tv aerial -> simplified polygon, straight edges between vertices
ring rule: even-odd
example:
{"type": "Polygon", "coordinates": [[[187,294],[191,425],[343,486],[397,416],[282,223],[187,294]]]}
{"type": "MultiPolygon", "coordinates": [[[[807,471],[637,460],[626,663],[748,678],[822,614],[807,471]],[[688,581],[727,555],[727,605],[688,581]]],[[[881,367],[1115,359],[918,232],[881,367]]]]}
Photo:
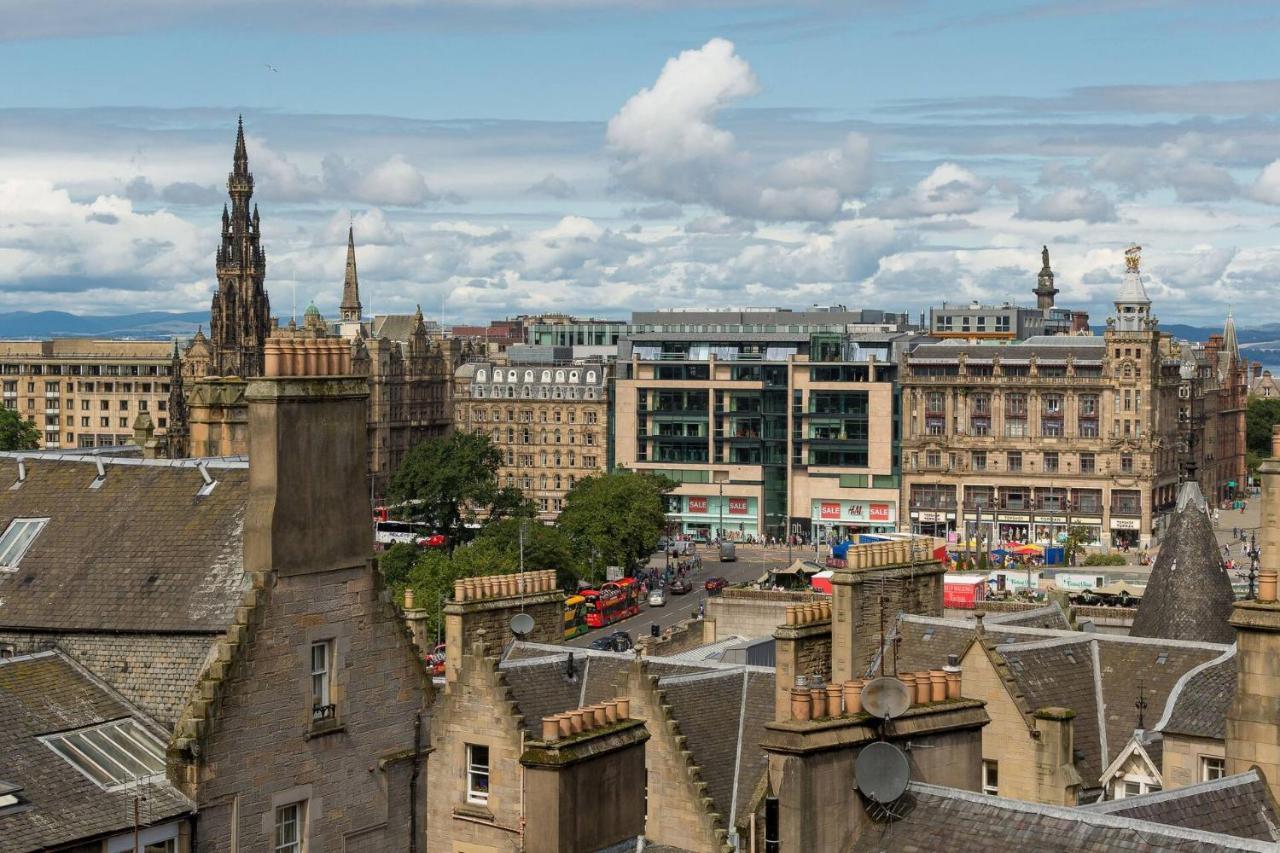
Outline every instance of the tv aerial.
{"type": "MultiPolygon", "coordinates": [[[[904,815],[900,806],[895,806],[905,793],[910,780],[910,766],[904,751],[888,741],[881,740],[864,747],[855,760],[855,788],[870,801],[868,811],[872,817],[879,820],[898,819],[904,815]]],[[[862,697],[863,707],[867,713],[882,720],[882,737],[884,725],[907,711],[911,704],[909,688],[897,678],[881,676],[867,683],[863,689],[862,697]]]]}
{"type": "Polygon", "coordinates": [[[510,629],[514,636],[519,640],[524,640],[533,632],[535,625],[533,617],[526,613],[519,613],[512,618],[510,624],[510,629]]]}

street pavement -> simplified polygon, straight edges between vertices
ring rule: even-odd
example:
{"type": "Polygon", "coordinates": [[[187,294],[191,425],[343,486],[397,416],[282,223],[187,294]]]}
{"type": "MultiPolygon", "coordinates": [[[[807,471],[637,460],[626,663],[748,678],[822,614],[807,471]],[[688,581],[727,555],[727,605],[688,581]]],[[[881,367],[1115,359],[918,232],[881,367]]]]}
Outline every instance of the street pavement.
{"type": "MultiPolygon", "coordinates": [[[[739,544],[736,548],[737,561],[722,563],[718,561],[716,547],[700,546],[698,552],[703,558],[702,568],[687,575],[694,589],[687,595],[668,595],[666,606],[649,608],[647,600],[641,602],[639,615],[600,629],[595,629],[569,642],[569,646],[586,647],[596,638],[621,630],[627,631],[634,640],[651,632],[651,624],[658,624],[659,631],[698,614],[700,605],[708,598],[703,585],[709,577],[722,576],[732,585],[756,580],[769,569],[784,567],[790,564],[787,547],[767,547],[739,544]]],[[[660,570],[666,565],[663,552],[657,552],[650,557],[649,566],[660,570]]],[[[791,560],[802,558],[813,559],[813,549],[793,548],[791,560]]]]}

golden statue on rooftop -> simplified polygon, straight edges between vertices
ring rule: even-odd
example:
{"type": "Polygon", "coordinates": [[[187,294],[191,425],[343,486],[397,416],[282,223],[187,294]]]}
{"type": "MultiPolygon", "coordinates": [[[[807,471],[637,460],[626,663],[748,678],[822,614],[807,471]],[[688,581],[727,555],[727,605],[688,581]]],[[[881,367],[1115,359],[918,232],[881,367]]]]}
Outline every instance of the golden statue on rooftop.
{"type": "Polygon", "coordinates": [[[1141,250],[1141,246],[1134,244],[1125,250],[1126,272],[1130,272],[1135,273],[1139,272],[1141,250]]]}

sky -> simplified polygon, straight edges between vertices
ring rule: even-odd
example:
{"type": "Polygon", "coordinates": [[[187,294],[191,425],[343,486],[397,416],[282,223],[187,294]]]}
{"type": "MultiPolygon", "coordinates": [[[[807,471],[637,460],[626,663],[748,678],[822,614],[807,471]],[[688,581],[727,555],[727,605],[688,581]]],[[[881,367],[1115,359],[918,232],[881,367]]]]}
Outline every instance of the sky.
{"type": "Polygon", "coordinates": [[[85,314],[205,309],[216,286],[214,255],[238,115],[243,114],[262,227],[272,310],[284,318],[313,301],[331,317],[341,297],[347,226],[354,226],[365,313],[422,311],[453,324],[549,310],[620,319],[653,308],[840,305],[917,312],[942,302],[1031,302],[1042,244],[1049,246],[1061,304],[1105,318],[1122,276],[1127,245],[1142,244],[1145,284],[1162,321],[1220,325],[1230,310],[1243,328],[1280,321],[1273,286],[1280,274],[1280,62],[1275,58],[1280,22],[1268,2],[1173,0],[798,0],[94,0],[0,0],[0,284],[0,310],[62,310],[85,314]]]}

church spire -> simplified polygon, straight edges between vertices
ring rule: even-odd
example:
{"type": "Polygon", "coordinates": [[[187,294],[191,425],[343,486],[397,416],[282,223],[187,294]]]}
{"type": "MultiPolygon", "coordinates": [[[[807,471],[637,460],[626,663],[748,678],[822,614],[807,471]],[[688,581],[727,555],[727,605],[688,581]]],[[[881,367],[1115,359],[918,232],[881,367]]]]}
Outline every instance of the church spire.
{"type": "Polygon", "coordinates": [[[1236,329],[1233,317],[1233,312],[1229,309],[1224,326],[1223,345],[1224,352],[1238,361],[1240,356],[1236,329]]]}
{"type": "Polygon", "coordinates": [[[233,160],[233,174],[238,175],[248,175],[248,161],[247,152],[244,135],[243,116],[238,117],[238,127],[233,160]]]}
{"type": "Polygon", "coordinates": [[[360,322],[362,318],[362,308],[359,297],[359,289],[355,251],[353,226],[349,228],[346,266],[343,290],[343,298],[340,308],[340,315],[343,322],[360,322]]]}
{"type": "Polygon", "coordinates": [[[1049,252],[1046,246],[1042,246],[1042,266],[1037,279],[1037,285],[1034,291],[1037,298],[1037,308],[1043,311],[1054,308],[1054,297],[1060,292],[1054,285],[1054,275],[1050,267],[1049,252]]]}

